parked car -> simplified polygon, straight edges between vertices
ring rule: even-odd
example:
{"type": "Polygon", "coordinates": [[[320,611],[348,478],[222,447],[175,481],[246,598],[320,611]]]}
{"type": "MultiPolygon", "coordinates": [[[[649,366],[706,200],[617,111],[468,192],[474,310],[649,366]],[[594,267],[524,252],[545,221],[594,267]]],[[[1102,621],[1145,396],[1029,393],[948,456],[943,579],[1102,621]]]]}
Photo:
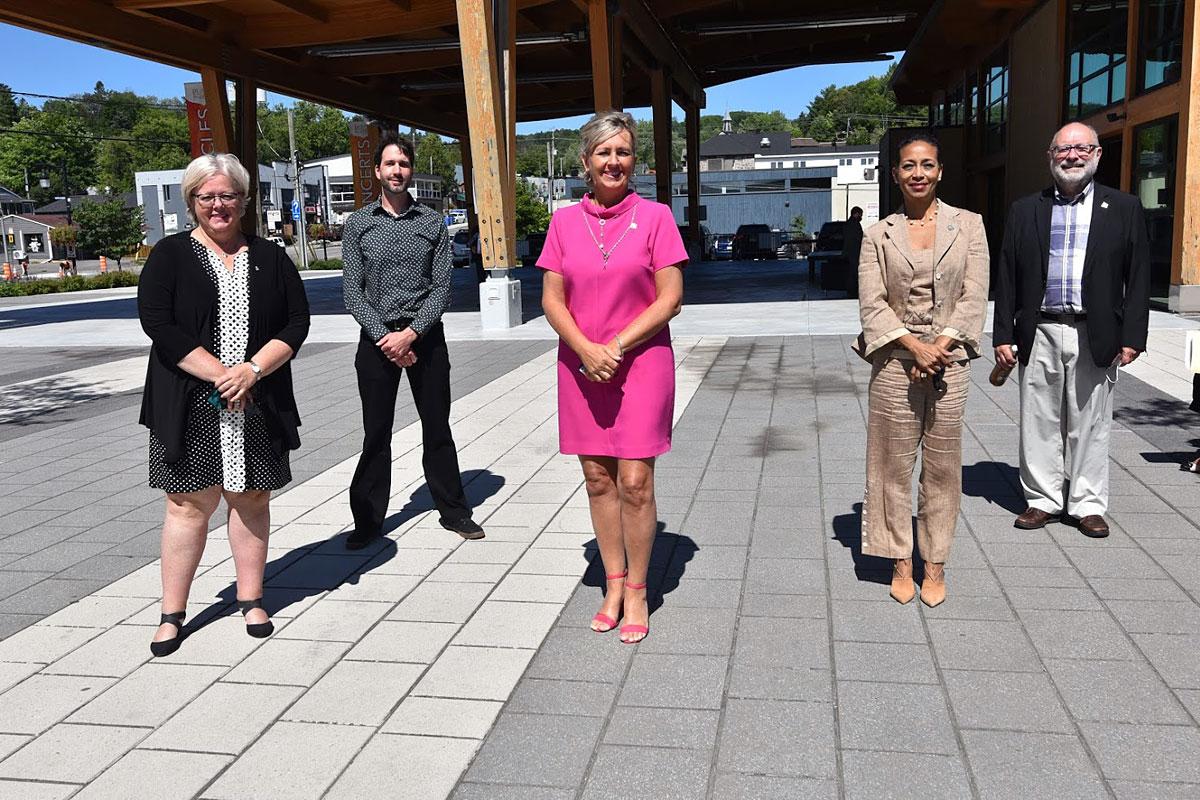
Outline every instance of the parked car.
{"type": "Polygon", "coordinates": [[[454,267],[460,267],[469,265],[471,260],[471,234],[469,230],[463,228],[454,233],[451,240],[452,258],[452,263],[454,267]]]}
{"type": "Polygon", "coordinates": [[[542,251],[546,238],[546,232],[528,233],[523,239],[518,241],[518,257],[523,267],[536,266],[536,262],[542,251]]]}
{"type": "Polygon", "coordinates": [[[733,242],[734,236],[729,234],[721,234],[714,237],[711,258],[714,260],[729,260],[733,258],[733,242]]]}
{"type": "Polygon", "coordinates": [[[845,221],[831,221],[823,224],[816,238],[813,251],[809,256],[810,274],[816,269],[821,269],[821,287],[825,289],[834,289],[845,288],[844,262],[842,256],[844,237],[845,221]]]}
{"type": "Polygon", "coordinates": [[[705,258],[711,258],[711,248],[712,236],[708,228],[703,224],[699,225],[700,230],[701,246],[699,251],[692,245],[690,228],[689,224],[678,225],[679,233],[684,242],[690,257],[695,258],[702,256],[705,258]]]}
{"type": "Polygon", "coordinates": [[[281,236],[277,235],[270,235],[266,237],[268,241],[270,241],[276,244],[281,247],[285,247],[286,245],[284,240],[281,236]]]}
{"type": "Polygon", "coordinates": [[[733,239],[732,255],[735,260],[750,259],[778,259],[778,250],[782,236],[781,232],[772,230],[768,225],[760,223],[740,225],[733,239]]]}

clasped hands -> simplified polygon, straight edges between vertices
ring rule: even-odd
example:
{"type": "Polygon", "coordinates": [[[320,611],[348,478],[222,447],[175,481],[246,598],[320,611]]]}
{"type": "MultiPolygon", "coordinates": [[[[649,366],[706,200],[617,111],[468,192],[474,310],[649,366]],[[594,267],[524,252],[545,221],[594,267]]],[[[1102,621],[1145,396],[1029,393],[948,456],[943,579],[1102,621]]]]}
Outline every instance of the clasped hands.
{"type": "Polygon", "coordinates": [[[253,404],[254,400],[250,392],[253,387],[259,380],[259,376],[251,368],[249,363],[244,362],[227,368],[212,382],[229,410],[243,410],[253,404]]]}
{"type": "Polygon", "coordinates": [[[623,356],[621,349],[615,340],[607,344],[601,344],[593,342],[588,343],[579,354],[581,362],[581,372],[588,380],[599,383],[606,383],[611,381],[615,375],[623,356]]]}
{"type": "Polygon", "coordinates": [[[915,382],[929,378],[953,363],[958,358],[951,350],[955,340],[947,336],[939,336],[932,344],[924,342],[912,335],[910,340],[903,343],[913,356],[915,362],[908,370],[910,381],[915,382]]]}
{"type": "Polygon", "coordinates": [[[394,331],[387,334],[375,343],[390,361],[400,367],[409,367],[416,363],[417,357],[411,348],[417,339],[417,333],[410,328],[406,328],[402,331],[394,331]]]}

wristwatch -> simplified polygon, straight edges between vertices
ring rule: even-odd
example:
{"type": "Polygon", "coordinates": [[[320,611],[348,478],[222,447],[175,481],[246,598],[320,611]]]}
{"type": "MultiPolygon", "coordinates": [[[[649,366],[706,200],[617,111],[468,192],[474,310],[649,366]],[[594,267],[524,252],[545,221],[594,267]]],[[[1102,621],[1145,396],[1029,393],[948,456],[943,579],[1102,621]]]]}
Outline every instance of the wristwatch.
{"type": "Polygon", "coordinates": [[[249,360],[247,363],[256,377],[261,377],[262,373],[262,369],[254,360],[249,360]]]}

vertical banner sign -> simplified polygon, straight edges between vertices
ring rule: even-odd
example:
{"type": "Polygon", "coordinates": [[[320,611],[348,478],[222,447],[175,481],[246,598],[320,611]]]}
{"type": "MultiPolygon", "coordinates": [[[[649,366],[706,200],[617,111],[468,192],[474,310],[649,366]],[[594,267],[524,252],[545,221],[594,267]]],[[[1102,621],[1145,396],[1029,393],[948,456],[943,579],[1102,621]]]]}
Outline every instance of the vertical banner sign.
{"type": "Polygon", "coordinates": [[[379,127],[362,119],[354,119],[349,122],[350,146],[354,186],[355,208],[359,208],[374,201],[378,197],[380,188],[375,175],[374,153],[379,141],[379,127]]]}
{"type": "Polygon", "coordinates": [[[213,153],[215,149],[213,136],[209,120],[203,83],[185,83],[185,98],[191,145],[191,157],[195,158],[201,155],[213,153]]]}

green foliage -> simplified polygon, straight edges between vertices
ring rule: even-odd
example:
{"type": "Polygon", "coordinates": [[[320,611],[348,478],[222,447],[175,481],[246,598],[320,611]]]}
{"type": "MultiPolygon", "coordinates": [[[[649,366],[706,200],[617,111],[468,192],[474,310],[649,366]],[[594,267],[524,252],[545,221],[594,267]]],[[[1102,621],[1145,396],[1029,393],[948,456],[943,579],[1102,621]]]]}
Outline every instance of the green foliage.
{"type": "Polygon", "coordinates": [[[343,260],[339,258],[331,258],[329,259],[315,259],[309,262],[309,270],[339,270],[343,269],[343,260]]]}
{"type": "Polygon", "coordinates": [[[792,234],[797,237],[804,237],[808,236],[807,226],[807,222],[804,215],[799,215],[794,216],[790,224],[789,229],[792,234]]]}
{"type": "Polygon", "coordinates": [[[32,109],[23,98],[18,99],[12,94],[11,87],[4,83],[0,83],[0,127],[10,127],[31,113],[32,109]]]}
{"type": "MultiPolygon", "coordinates": [[[[333,108],[305,101],[297,101],[293,107],[296,146],[302,160],[306,160],[347,153],[349,146],[349,130],[348,119],[343,112],[333,108]]],[[[263,163],[291,159],[288,134],[287,109],[281,102],[269,107],[261,106],[256,110],[260,132],[258,142],[258,160],[263,163]]]]}
{"type": "Polygon", "coordinates": [[[543,232],[549,227],[550,215],[546,205],[526,181],[518,180],[516,184],[515,210],[516,232],[518,237],[526,236],[530,233],[543,232]]]}
{"type": "Polygon", "coordinates": [[[143,239],[143,216],[141,207],[126,209],[118,198],[103,202],[83,204],[75,213],[74,218],[79,226],[78,241],[80,248],[116,260],[119,270],[122,258],[137,248],[143,239]]]}
{"type": "Polygon", "coordinates": [[[60,247],[68,247],[73,246],[77,243],[78,229],[73,225],[63,225],[54,227],[50,231],[50,238],[53,244],[60,247]]]}
{"type": "Polygon", "coordinates": [[[462,161],[458,141],[446,142],[438,134],[426,132],[417,135],[414,140],[415,161],[414,168],[415,172],[435,175],[441,178],[441,187],[443,195],[451,195],[456,193],[457,187],[454,168],[462,161]]]}
{"type": "Polygon", "coordinates": [[[146,108],[127,134],[128,138],[141,139],[143,142],[103,141],[99,147],[99,183],[115,192],[134,191],[135,173],[139,171],[178,169],[185,167],[191,159],[189,134],[186,116],[163,109],[146,108]],[[174,142],[169,144],[159,144],[153,142],[174,142]]]}
{"type": "Polygon", "coordinates": [[[86,276],[72,276],[67,278],[39,279],[27,281],[0,282],[0,297],[7,297],[37,295],[74,291],[136,286],[138,282],[138,276],[131,272],[110,272],[104,275],[86,276]]]}
{"type": "Polygon", "coordinates": [[[12,187],[23,186],[25,169],[29,168],[32,199],[39,204],[48,203],[55,195],[64,195],[63,166],[65,162],[67,174],[67,189],[76,193],[95,182],[96,146],[94,141],[88,138],[88,131],[76,116],[55,111],[40,111],[21,119],[12,126],[17,132],[0,134],[0,184],[12,187]],[[50,186],[47,190],[40,187],[37,181],[44,175],[49,178],[50,186]]]}

